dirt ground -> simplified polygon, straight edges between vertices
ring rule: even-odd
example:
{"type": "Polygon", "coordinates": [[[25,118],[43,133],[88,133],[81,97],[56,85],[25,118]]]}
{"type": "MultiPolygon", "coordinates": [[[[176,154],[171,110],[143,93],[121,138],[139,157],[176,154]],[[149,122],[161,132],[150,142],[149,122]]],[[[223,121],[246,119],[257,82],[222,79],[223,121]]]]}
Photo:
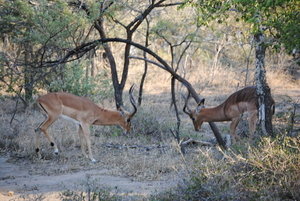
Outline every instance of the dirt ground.
{"type": "MultiPolygon", "coordinates": [[[[63,174],[52,175],[43,175],[31,174],[31,171],[42,166],[39,164],[30,164],[27,162],[19,162],[15,164],[8,162],[9,158],[2,153],[0,155],[0,201],[17,200],[26,200],[30,198],[35,198],[41,195],[45,196],[47,200],[51,201],[60,200],[60,193],[65,190],[78,190],[78,184],[88,181],[85,178],[89,175],[91,181],[96,181],[95,185],[103,187],[110,187],[113,189],[117,189],[117,194],[128,194],[128,196],[133,195],[137,195],[146,196],[152,193],[158,192],[168,188],[174,187],[177,183],[177,181],[144,181],[146,182],[135,181],[129,178],[125,178],[107,175],[108,170],[104,169],[94,169],[63,174]]],[[[46,168],[47,165],[41,167],[46,168]]]]}
{"type": "MultiPolygon", "coordinates": [[[[113,189],[113,191],[120,195],[126,195],[123,200],[138,200],[135,196],[146,197],[151,194],[161,191],[165,189],[169,189],[177,185],[180,180],[180,178],[165,179],[160,181],[156,180],[146,181],[139,181],[128,175],[116,175],[114,176],[109,172],[112,167],[106,166],[99,162],[95,164],[81,158],[78,163],[73,167],[63,162],[57,163],[58,160],[66,160],[61,158],[55,159],[45,160],[33,163],[30,157],[24,158],[20,157],[20,158],[14,156],[13,161],[11,156],[4,152],[0,153],[0,201],[17,200],[47,200],[52,201],[61,200],[61,193],[68,190],[80,192],[85,192],[87,179],[89,177],[94,186],[109,187],[113,189]],[[40,199],[42,195],[43,199],[40,199]]],[[[287,90],[276,89],[273,92],[276,102],[279,103],[286,99],[287,90]]],[[[295,88],[288,91],[289,96],[296,101],[299,101],[300,95],[300,88],[295,88]]],[[[109,158],[102,161],[110,161],[110,164],[114,164],[111,152],[110,154],[102,154],[109,158]]],[[[76,160],[73,157],[79,154],[72,153],[73,155],[68,159],[76,160]]],[[[104,153],[103,149],[100,153],[104,153]]],[[[136,154],[132,157],[136,158],[136,154]]],[[[119,163],[122,164],[121,160],[119,163]]]]}

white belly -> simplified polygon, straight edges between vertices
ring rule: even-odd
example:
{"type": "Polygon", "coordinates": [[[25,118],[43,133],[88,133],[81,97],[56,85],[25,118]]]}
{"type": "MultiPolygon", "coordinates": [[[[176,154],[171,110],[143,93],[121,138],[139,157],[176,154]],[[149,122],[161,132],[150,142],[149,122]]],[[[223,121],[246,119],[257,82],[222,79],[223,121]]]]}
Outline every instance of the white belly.
{"type": "Polygon", "coordinates": [[[75,124],[79,124],[80,126],[80,124],[81,123],[76,120],[67,116],[63,115],[61,115],[62,118],[66,120],[74,122],[75,124]]]}

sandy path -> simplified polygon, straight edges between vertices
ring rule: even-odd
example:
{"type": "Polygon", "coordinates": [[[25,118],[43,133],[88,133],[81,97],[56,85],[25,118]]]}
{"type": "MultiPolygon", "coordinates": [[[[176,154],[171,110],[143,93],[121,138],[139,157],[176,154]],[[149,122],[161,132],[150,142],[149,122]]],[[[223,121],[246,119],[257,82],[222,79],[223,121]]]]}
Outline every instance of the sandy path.
{"type": "MultiPolygon", "coordinates": [[[[175,186],[177,182],[171,181],[147,181],[143,182],[137,181],[133,181],[129,178],[115,177],[107,174],[108,170],[96,170],[80,171],[76,173],[68,173],[61,175],[52,175],[48,176],[36,175],[29,175],[28,171],[17,164],[7,163],[8,158],[6,157],[0,156],[0,200],[3,201],[19,198],[20,196],[29,195],[38,196],[36,195],[42,194],[46,196],[46,200],[59,200],[59,193],[68,190],[78,190],[79,186],[85,181],[87,181],[86,176],[88,173],[90,176],[90,181],[95,182],[96,186],[105,187],[117,188],[119,193],[126,193],[137,195],[148,195],[152,192],[158,191],[175,186]],[[11,196],[7,195],[9,191],[13,191],[15,195],[11,196]]],[[[83,188],[82,184],[80,189],[83,188]]]]}

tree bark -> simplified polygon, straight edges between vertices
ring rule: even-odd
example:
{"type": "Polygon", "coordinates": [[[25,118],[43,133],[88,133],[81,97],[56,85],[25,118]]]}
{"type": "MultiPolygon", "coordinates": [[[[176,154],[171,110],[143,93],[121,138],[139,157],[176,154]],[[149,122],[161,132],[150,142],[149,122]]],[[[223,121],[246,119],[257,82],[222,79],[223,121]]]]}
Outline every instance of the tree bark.
{"type": "MultiPolygon", "coordinates": [[[[107,43],[103,46],[109,62],[111,71],[112,80],[115,91],[114,95],[115,93],[116,108],[119,108],[121,105],[122,107],[122,90],[119,89],[118,76],[116,64],[114,57],[108,43],[107,43]]],[[[104,39],[106,38],[106,35],[104,31],[103,24],[103,20],[101,17],[95,24],[95,28],[97,29],[99,33],[101,38],[104,39]]]]}
{"type": "Polygon", "coordinates": [[[260,32],[261,33],[257,33],[254,35],[255,49],[255,60],[256,70],[255,74],[256,80],[256,93],[257,97],[258,119],[257,126],[258,133],[263,135],[265,136],[269,136],[269,135],[273,136],[272,118],[271,99],[271,92],[266,80],[265,59],[266,44],[265,43],[265,36],[264,34],[260,32]]]}
{"type": "MultiPolygon", "coordinates": [[[[25,64],[24,69],[24,84],[27,85],[32,82],[33,78],[32,72],[31,70],[31,66],[29,65],[33,57],[32,52],[33,52],[31,44],[30,44],[27,42],[25,42],[24,47],[25,50],[24,55],[25,64]]],[[[25,100],[28,101],[32,99],[33,91],[33,86],[30,86],[25,88],[25,100]]]]}
{"type": "MultiPolygon", "coordinates": [[[[143,88],[145,80],[147,75],[148,69],[148,63],[147,61],[144,61],[144,71],[141,79],[139,91],[138,104],[140,107],[142,103],[143,88]]],[[[149,44],[149,22],[146,17],[146,24],[147,30],[146,28],[145,43],[145,47],[148,48],[149,44]]],[[[146,60],[147,58],[147,54],[144,50],[143,55],[144,59],[146,60]]]]}

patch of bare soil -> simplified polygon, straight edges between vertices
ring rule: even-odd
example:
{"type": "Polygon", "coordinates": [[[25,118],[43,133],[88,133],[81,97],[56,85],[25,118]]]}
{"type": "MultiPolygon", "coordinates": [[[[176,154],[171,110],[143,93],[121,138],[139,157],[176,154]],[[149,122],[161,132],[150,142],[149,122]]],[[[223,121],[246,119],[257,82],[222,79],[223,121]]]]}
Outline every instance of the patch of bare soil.
{"type": "MultiPolygon", "coordinates": [[[[46,174],[49,166],[53,165],[53,161],[42,164],[32,164],[29,162],[20,160],[16,163],[9,162],[9,158],[2,153],[0,156],[0,201],[17,200],[25,200],[38,197],[42,195],[45,198],[42,200],[61,200],[60,194],[68,190],[85,192],[84,183],[87,182],[87,175],[89,175],[89,180],[92,181],[94,186],[103,187],[109,187],[119,194],[123,194],[127,195],[126,200],[130,200],[136,196],[146,197],[151,194],[169,188],[173,187],[178,183],[175,181],[134,181],[133,179],[109,175],[108,170],[106,169],[89,169],[82,171],[77,171],[64,173],[52,174],[46,174]],[[35,174],[36,171],[44,172],[44,174],[35,174]]],[[[65,167],[61,167],[62,170],[65,167]]]]}

